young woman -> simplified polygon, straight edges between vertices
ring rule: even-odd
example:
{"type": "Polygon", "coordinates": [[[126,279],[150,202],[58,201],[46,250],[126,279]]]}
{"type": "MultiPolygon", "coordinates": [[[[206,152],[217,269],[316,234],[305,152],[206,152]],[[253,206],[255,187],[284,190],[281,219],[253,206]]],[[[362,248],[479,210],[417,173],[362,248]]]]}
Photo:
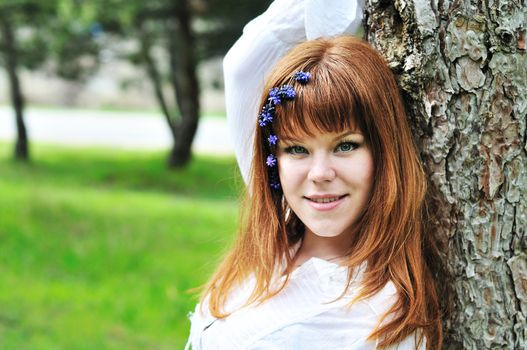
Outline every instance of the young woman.
{"type": "MultiPolygon", "coordinates": [[[[238,71],[237,83],[227,87],[227,98],[247,104],[246,95],[249,87],[261,91],[257,111],[252,115],[241,114],[229,107],[240,125],[250,118],[253,128],[245,126],[241,131],[254,134],[249,173],[244,171],[243,156],[239,158],[242,171],[248,182],[248,193],[243,206],[239,236],[234,246],[211,279],[193,316],[189,344],[194,349],[439,349],[442,341],[441,318],[435,279],[427,260],[435,254],[424,226],[426,219],[424,205],[426,182],[407,122],[402,100],[392,73],[380,55],[367,44],[348,35],[304,41],[282,57],[267,76],[263,89],[252,83],[251,71],[238,71]]],[[[233,49],[250,46],[247,36],[260,34],[254,21],[233,49]]],[[[274,3],[264,15],[256,19],[261,26],[269,13],[277,14],[277,4],[286,5],[288,0],[274,3]]],[[[269,60],[273,53],[253,58],[261,61],[269,60]]],[[[258,63],[248,60],[241,65],[258,67],[258,63]]],[[[253,41],[252,46],[271,44],[264,41],[253,41]]]]}

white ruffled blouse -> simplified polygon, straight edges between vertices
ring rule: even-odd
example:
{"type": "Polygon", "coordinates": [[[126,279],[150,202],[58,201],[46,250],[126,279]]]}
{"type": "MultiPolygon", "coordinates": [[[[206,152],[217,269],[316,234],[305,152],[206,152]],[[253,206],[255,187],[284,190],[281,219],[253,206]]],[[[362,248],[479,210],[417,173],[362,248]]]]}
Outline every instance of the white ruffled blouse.
{"type": "MultiPolygon", "coordinates": [[[[233,313],[223,319],[216,319],[209,314],[207,301],[202,307],[198,304],[194,313],[190,315],[191,323],[191,331],[186,350],[191,346],[193,350],[234,350],[238,349],[253,350],[296,350],[335,349],[368,350],[377,348],[377,342],[366,339],[378,324],[382,316],[396,302],[396,289],[391,281],[372,297],[358,301],[350,307],[348,305],[358,291],[363,269],[358,269],[354,274],[350,288],[344,297],[337,299],[344,290],[347,279],[347,268],[318,258],[311,258],[293,272],[287,285],[279,294],[263,303],[242,307],[252,290],[253,281],[249,281],[232,295],[227,303],[226,310],[233,313]]],[[[415,349],[415,336],[410,336],[403,342],[390,348],[405,350],[415,349]]],[[[423,343],[420,349],[425,348],[423,343]]]]}

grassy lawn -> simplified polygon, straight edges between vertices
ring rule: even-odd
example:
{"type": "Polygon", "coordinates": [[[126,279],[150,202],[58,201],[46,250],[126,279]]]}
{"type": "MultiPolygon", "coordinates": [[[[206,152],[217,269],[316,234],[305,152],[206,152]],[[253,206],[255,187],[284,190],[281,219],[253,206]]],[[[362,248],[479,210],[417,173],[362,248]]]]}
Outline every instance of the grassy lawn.
{"type": "Polygon", "coordinates": [[[196,157],[189,167],[181,171],[166,171],[164,154],[96,149],[69,150],[61,147],[32,145],[33,162],[29,166],[10,161],[11,145],[0,142],[0,306],[0,349],[182,349],[186,340],[189,326],[186,316],[196,303],[196,296],[188,290],[204,283],[236,230],[238,194],[242,185],[233,158],[196,157]]]}

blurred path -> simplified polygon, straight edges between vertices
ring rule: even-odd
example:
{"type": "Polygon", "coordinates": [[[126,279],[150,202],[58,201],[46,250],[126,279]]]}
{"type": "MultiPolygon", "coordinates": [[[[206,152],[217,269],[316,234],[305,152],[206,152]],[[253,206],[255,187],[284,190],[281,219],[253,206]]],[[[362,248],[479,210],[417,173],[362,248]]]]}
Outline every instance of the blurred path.
{"type": "MultiPolygon", "coordinates": [[[[132,149],[168,149],[171,145],[171,138],[165,121],[160,114],[149,112],[114,112],[110,111],[27,108],[25,115],[30,141],[35,141],[75,146],[103,146],[132,149]]],[[[200,153],[219,154],[233,154],[233,148],[227,127],[225,119],[206,117],[201,119],[193,146],[193,150],[200,153]]],[[[0,140],[14,140],[16,134],[14,113],[10,106],[0,106],[0,140]]]]}

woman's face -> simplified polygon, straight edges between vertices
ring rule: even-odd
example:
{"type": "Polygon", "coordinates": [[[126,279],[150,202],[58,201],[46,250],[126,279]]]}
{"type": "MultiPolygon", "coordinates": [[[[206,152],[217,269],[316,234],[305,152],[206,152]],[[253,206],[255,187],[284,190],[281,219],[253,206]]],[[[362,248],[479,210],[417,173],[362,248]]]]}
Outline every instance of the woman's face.
{"type": "Polygon", "coordinates": [[[290,207],[305,225],[306,229],[319,236],[326,237],[334,237],[344,234],[352,234],[353,226],[363,211],[370,197],[373,179],[374,165],[372,154],[363,134],[357,130],[350,130],[342,133],[317,133],[313,136],[304,136],[297,139],[280,139],[278,155],[279,175],[284,195],[290,207]]]}

